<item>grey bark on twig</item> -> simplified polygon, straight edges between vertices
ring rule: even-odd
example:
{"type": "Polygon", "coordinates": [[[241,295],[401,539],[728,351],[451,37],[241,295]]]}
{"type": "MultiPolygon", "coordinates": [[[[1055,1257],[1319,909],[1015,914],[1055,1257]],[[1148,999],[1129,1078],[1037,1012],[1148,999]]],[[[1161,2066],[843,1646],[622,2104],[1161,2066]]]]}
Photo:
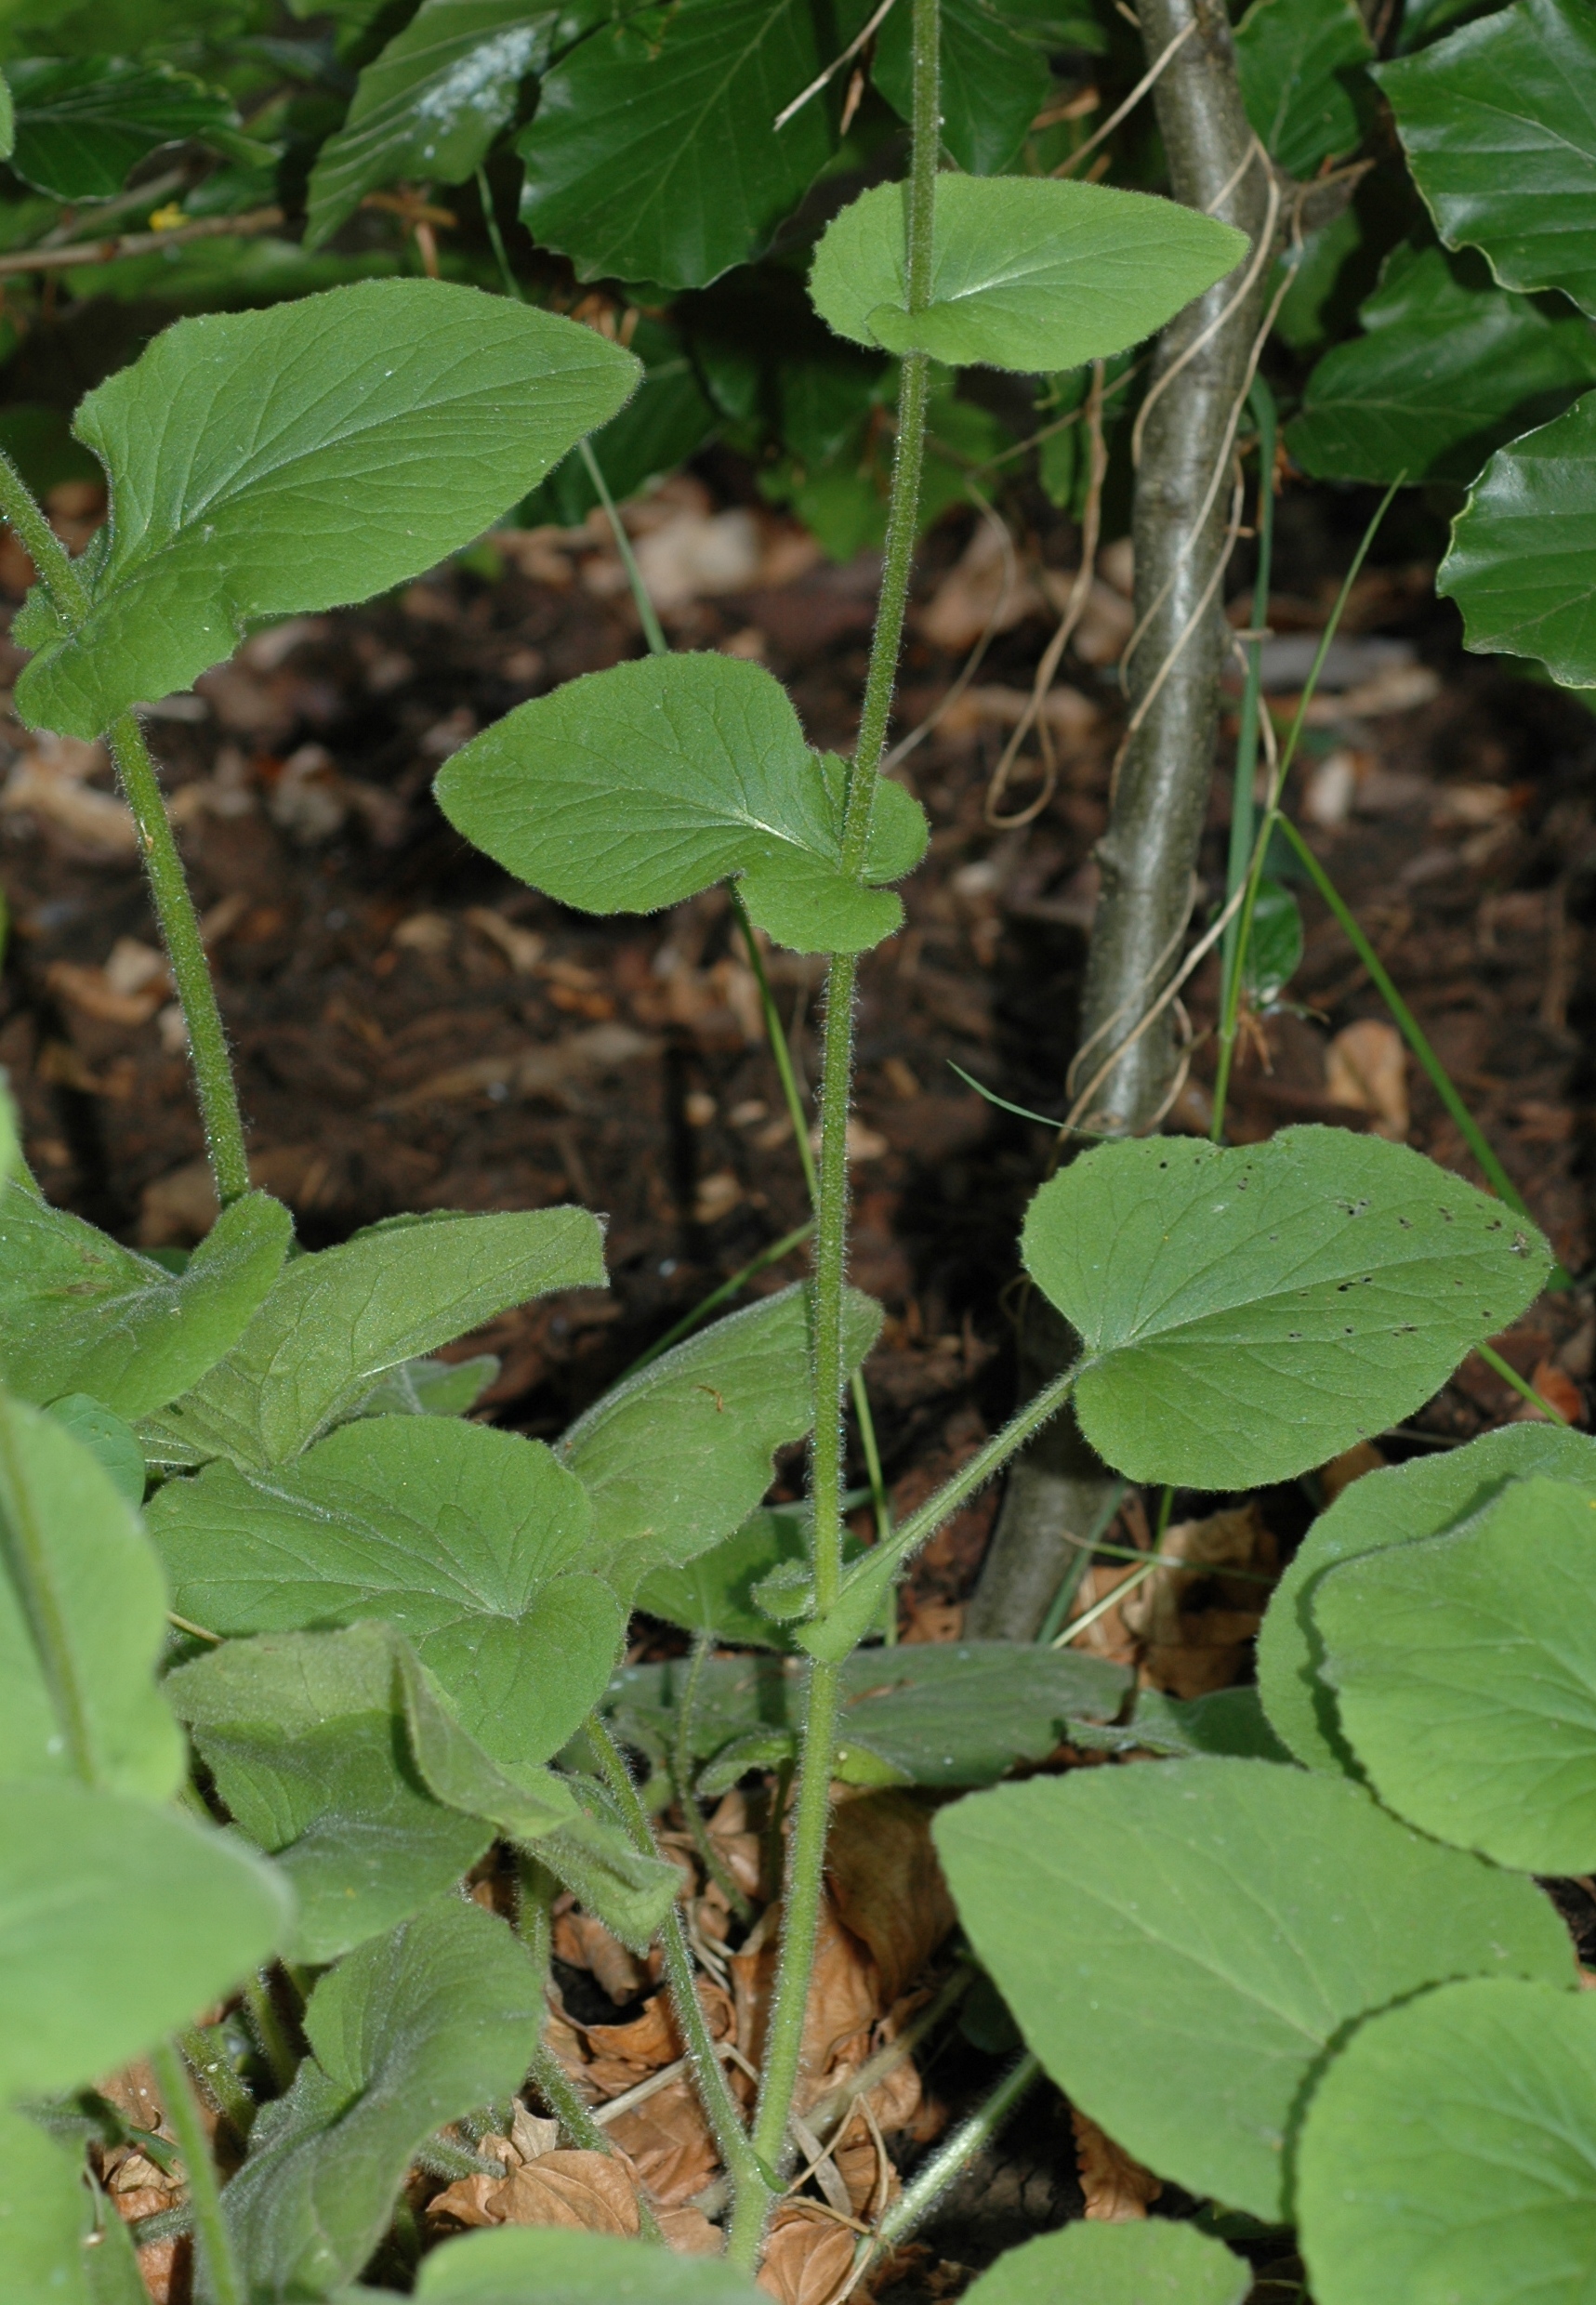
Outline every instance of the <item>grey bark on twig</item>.
{"type": "MultiPolygon", "coordinates": [[[[1081,1021],[1082,1083],[1119,1048],[1124,1051],[1099,1087],[1084,1125],[1112,1135],[1153,1126],[1174,1082],[1178,1054],[1172,1008],[1131,1037],[1178,957],[1210,788],[1227,636],[1217,571],[1227,549],[1232,494],[1226,445],[1269,292],[1270,264],[1262,262],[1240,298],[1245,265],[1176,316],[1159,340],[1136,481],[1134,510],[1136,647],[1124,670],[1134,727],[1115,775],[1108,826],[1096,850],[1101,874],[1081,1021]],[[1180,377],[1159,395],[1156,383],[1180,362],[1180,377]]],[[[1243,110],[1224,0],[1138,0],[1144,47],[1152,64],[1194,17],[1195,26],[1155,83],[1154,101],[1176,198],[1260,236],[1270,217],[1270,173],[1243,110]]],[[[1011,1469],[1001,1516],[967,1621],[972,1637],[1035,1640],[1064,1576],[1108,1495],[1108,1478],[1067,1410],[1042,1432],[1011,1469]]],[[[1032,1290],[1021,1338],[1021,1397],[1027,1397],[1065,1364],[1076,1345],[1061,1318],[1032,1290]]]]}

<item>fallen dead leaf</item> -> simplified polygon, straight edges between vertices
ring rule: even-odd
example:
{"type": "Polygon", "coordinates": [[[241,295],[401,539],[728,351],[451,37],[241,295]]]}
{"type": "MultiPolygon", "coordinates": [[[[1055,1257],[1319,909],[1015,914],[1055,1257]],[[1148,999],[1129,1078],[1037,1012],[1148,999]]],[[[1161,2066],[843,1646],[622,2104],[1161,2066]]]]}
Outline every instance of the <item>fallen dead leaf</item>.
{"type": "Polygon", "coordinates": [[[1114,2142],[1093,2120],[1072,2107],[1071,2121],[1075,2142],[1078,2171],[1085,2200],[1085,2218],[1090,2221],[1127,2222],[1146,2219],[1148,2205],[1161,2197],[1162,2182],[1114,2142]]]}
{"type": "Polygon", "coordinates": [[[1326,1507],[1331,1505],[1344,1491],[1367,1473],[1384,1468],[1388,1460],[1372,1442],[1363,1439],[1319,1469],[1318,1478],[1326,1507]]]}
{"type": "MultiPolygon", "coordinates": [[[[707,516],[685,509],[638,540],[635,556],[645,587],[658,610],[668,612],[694,599],[747,588],[760,573],[761,546],[758,524],[750,509],[735,507],[707,516]]],[[[627,581],[623,571],[620,590],[627,581]]]]}
{"type": "Polygon", "coordinates": [[[719,2165],[719,2156],[694,2086],[688,2073],[666,2083],[642,2102],[605,2123],[606,2133],[627,2158],[653,2197],[666,2206],[686,2204],[702,2192],[719,2165]]]}
{"type": "Polygon", "coordinates": [[[724,2236],[701,2210],[690,2206],[657,2207],[655,2218],[667,2246],[675,2253],[700,2256],[718,2256],[722,2252],[724,2236]]]}
{"type": "Polygon", "coordinates": [[[1243,1667],[1247,1643],[1257,1632],[1269,1587],[1254,1579],[1275,1574],[1278,1565],[1277,1548],[1254,1499],[1244,1506],[1177,1524],[1167,1531],[1159,1549],[1159,1562],[1189,1564],[1188,1569],[1158,1566],[1120,1606],[1125,1627],[1141,1643],[1140,1680],[1184,1700],[1233,1685],[1243,1667]],[[1226,1570],[1246,1572],[1244,1576],[1225,1576],[1226,1570]]]}
{"type": "MultiPolygon", "coordinates": [[[[1030,692],[1004,686],[989,685],[969,688],[948,706],[939,721],[940,731],[946,736],[964,734],[984,726],[1013,728],[1028,714],[1031,703],[1030,692]]],[[[1039,714],[1050,735],[1066,748],[1075,746],[1089,735],[1101,718],[1101,709],[1080,691],[1062,683],[1049,690],[1039,714]]]]}
{"type": "Polygon", "coordinates": [[[596,1916],[577,1911],[568,1911],[556,1917],[553,1934],[553,1953],[569,1966],[590,1971],[612,2001],[624,2006],[639,1997],[649,1979],[641,1963],[596,1916]]]}
{"type": "Polygon", "coordinates": [[[1332,1102],[1374,1113],[1373,1133],[1395,1142],[1405,1141],[1410,1120],[1405,1074],[1405,1053],[1401,1036],[1394,1026],[1378,1019],[1364,1019],[1347,1026],[1334,1036],[1326,1052],[1326,1090],[1332,1102]]]}
{"type": "Polygon", "coordinates": [[[1019,567],[1004,533],[990,520],[981,520],[958,561],[941,581],[931,599],[917,619],[921,637],[951,653],[964,653],[986,632],[1005,633],[1043,608],[1042,597],[1034,582],[1019,567]]]}
{"type": "Polygon", "coordinates": [[[571,2149],[547,2152],[499,2179],[476,2174],[448,2187],[429,2204],[429,2219],[449,2218],[466,2226],[522,2225],[563,2227],[627,2237],[638,2236],[640,2227],[637,2184],[621,2158],[595,2151],[571,2149]]]}
{"type": "Polygon", "coordinates": [[[893,1789],[859,1795],[837,1806],[827,1844],[825,1870],[838,1919],[866,1947],[878,1974],[881,2006],[891,2006],[925,1967],[956,1923],[956,1915],[931,1839],[932,1808],[911,1792],[893,1789]]]}
{"type": "MultiPolygon", "coordinates": [[[[1550,1359],[1541,1359],[1536,1365],[1529,1382],[1572,1425],[1582,1425],[1585,1416],[1585,1402],[1579,1388],[1565,1371],[1550,1359]]],[[[1533,1402],[1523,1401],[1513,1413],[1512,1421],[1550,1421],[1533,1402]]]]}
{"type": "Polygon", "coordinates": [[[966,1605],[932,1597],[922,1597],[907,1586],[902,1591],[903,1620],[899,1639],[904,1645],[954,1643],[962,1638],[966,1605]]]}
{"type": "Polygon", "coordinates": [[[90,780],[107,772],[110,759],[102,744],[49,734],[36,736],[0,792],[0,810],[30,812],[69,854],[76,853],[90,862],[131,857],[138,850],[137,829],[126,805],[112,793],[96,790],[90,780]]]}
{"type": "Polygon", "coordinates": [[[796,2201],[779,2208],[772,2222],[764,2260],[757,2284],[782,2305],[829,2305],[848,2282],[852,2267],[855,2240],[852,2231],[814,2205],[796,2201]]]}

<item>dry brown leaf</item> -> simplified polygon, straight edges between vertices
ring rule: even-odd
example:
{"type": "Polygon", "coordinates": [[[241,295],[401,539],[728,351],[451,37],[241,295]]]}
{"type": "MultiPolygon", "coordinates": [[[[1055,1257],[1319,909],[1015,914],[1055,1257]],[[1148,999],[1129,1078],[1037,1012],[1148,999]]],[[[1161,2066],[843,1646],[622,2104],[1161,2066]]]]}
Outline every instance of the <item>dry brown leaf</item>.
{"type": "Polygon", "coordinates": [[[1123,1602],[1121,1612],[1126,1627],[1141,1644],[1141,1680],[1182,1699],[1233,1685],[1243,1666],[1246,1644],[1257,1632],[1269,1586],[1254,1580],[1275,1574],[1278,1564],[1276,1543],[1253,1499],[1241,1507],[1168,1528],[1159,1548],[1160,1561],[1190,1563],[1205,1574],[1160,1566],[1123,1602]],[[1244,1576],[1226,1575],[1226,1570],[1247,1572],[1244,1576]]]}
{"type": "Polygon", "coordinates": [[[1326,1506],[1332,1504],[1348,1487],[1369,1472],[1385,1468],[1387,1459],[1372,1442],[1363,1439],[1319,1469],[1318,1477],[1326,1506]]]}
{"type": "MultiPolygon", "coordinates": [[[[949,705],[938,722],[942,734],[951,737],[972,732],[986,725],[1011,729],[1031,715],[1032,702],[1029,691],[991,684],[969,688],[949,705]]],[[[1077,689],[1061,683],[1049,691],[1039,714],[1054,742],[1066,751],[1080,745],[1102,718],[1100,707],[1077,689]]]]}
{"type": "Polygon", "coordinates": [[[906,1586],[902,1591],[903,1623],[899,1640],[904,1645],[952,1644],[962,1639],[965,1612],[964,1603],[932,1597],[922,1597],[906,1586]]]}
{"type": "Polygon", "coordinates": [[[777,2209],[757,2284],[782,2305],[831,2305],[851,2277],[856,2239],[851,2231],[814,2206],[796,2201],[777,2209]]]}
{"type": "Polygon", "coordinates": [[[553,1933],[553,1955],[569,1966],[591,1972],[611,2000],[623,2006],[638,1998],[648,1982],[647,1972],[635,1956],[593,1915],[570,1910],[555,1918],[553,1933]]]}
{"type": "Polygon", "coordinates": [[[692,2079],[686,2074],[669,2082],[640,2104],[606,2123],[606,2133],[627,2157],[653,2197],[666,2206],[679,2206],[700,2193],[719,2165],[719,2156],[692,2079]]]}
{"type": "Polygon", "coordinates": [[[1042,598],[1034,582],[1020,568],[1005,533],[989,520],[980,521],[957,563],[941,581],[931,599],[916,620],[921,636],[937,647],[957,654],[969,650],[985,632],[1004,633],[1042,609],[1042,598]]]}
{"type": "MultiPolygon", "coordinates": [[[[1542,1359],[1536,1365],[1529,1382],[1572,1425],[1582,1425],[1585,1416],[1585,1403],[1580,1390],[1567,1373],[1550,1359],[1542,1359]]],[[[1513,1412],[1513,1421],[1547,1421],[1544,1413],[1533,1403],[1525,1401],[1513,1412]]]]}
{"type": "Polygon", "coordinates": [[[886,2155],[863,2112],[851,2119],[832,2154],[832,2161],[845,2187],[853,2215],[867,2222],[878,2216],[902,2191],[901,2180],[890,2159],[886,2155]]]}
{"type": "MultiPolygon", "coordinates": [[[[1115,1604],[1094,1618],[1078,1638],[1079,1653],[1089,1653],[1121,1666],[1135,1666],[1139,1655],[1139,1642],[1125,1624],[1121,1604],[1115,1604]]],[[[1138,1573],[1133,1565],[1097,1563],[1088,1568],[1081,1579],[1069,1611],[1069,1621],[1086,1616],[1138,1573]]]]}
{"type": "MultiPolygon", "coordinates": [[[[885,2004],[875,1963],[864,1944],[840,1924],[829,1894],[823,1900],[801,2054],[802,2077],[794,2102],[799,2113],[867,2056],[872,2028],[885,2004]]],[[[759,2062],[778,1958],[780,1907],[772,1904],[742,1948],[728,1963],[734,1985],[737,2047],[754,2062],[759,2062]]]]}
{"type": "Polygon", "coordinates": [[[1373,1133],[1392,1141],[1405,1141],[1410,1120],[1405,1073],[1405,1053],[1401,1035],[1393,1025],[1377,1019],[1364,1019],[1347,1026],[1335,1035],[1326,1051],[1326,1086],[1331,1102],[1374,1113],[1373,1133]]]}
{"type": "Polygon", "coordinates": [[[932,1808],[911,1792],[897,1789],[862,1794],[837,1806],[827,1844],[826,1867],[833,1903],[840,1922],[866,1947],[876,1965],[883,2005],[890,2008],[922,1969],[955,1924],[956,1915],[931,1841],[932,1808]]]}
{"type": "Polygon", "coordinates": [[[701,2256],[719,2256],[722,2251],[724,2236],[701,2210],[690,2206],[659,2207],[655,2212],[656,2222],[667,2246],[674,2253],[701,2256]]]}
{"type": "Polygon", "coordinates": [[[1091,2118],[1072,2107],[1071,2117],[1087,2220],[1124,2223],[1146,2219],[1148,2205],[1161,2196],[1163,2183],[1114,2142],[1091,2118]]]}
{"type": "Polygon", "coordinates": [[[86,780],[109,766],[103,746],[44,734],[34,739],[32,748],[15,767],[0,794],[0,810],[30,812],[66,852],[92,861],[126,858],[138,853],[138,834],[131,813],[120,797],[96,789],[86,780]]]}
{"type": "Polygon", "coordinates": [[[498,2180],[481,2174],[460,2180],[434,2197],[429,2206],[429,2218],[448,2217],[469,2227],[508,2224],[563,2227],[627,2237],[637,2237],[640,2229],[637,2185],[622,2158],[598,2152],[572,2149],[546,2153],[498,2180]]]}

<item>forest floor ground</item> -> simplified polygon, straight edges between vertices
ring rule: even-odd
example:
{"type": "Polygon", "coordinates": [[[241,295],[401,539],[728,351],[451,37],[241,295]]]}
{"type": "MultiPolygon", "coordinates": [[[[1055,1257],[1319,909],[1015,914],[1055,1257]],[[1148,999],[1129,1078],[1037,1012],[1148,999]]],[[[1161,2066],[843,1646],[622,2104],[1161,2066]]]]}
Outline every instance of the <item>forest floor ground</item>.
{"type": "MultiPolygon", "coordinates": [[[[550,1437],[680,1315],[807,1216],[803,1178],[732,910],[719,891],[652,918],[588,919],[518,887],[461,841],[432,807],[429,782],[448,752],[519,702],[638,652],[638,626],[613,550],[597,529],[504,539],[368,608],[280,626],[151,722],[219,981],[261,1184],[286,1200],[312,1247],[402,1209],[529,1207],[574,1198],[607,1214],[611,1290],[536,1301],[470,1341],[502,1357],[488,1404],[510,1427],[550,1437]]],[[[1054,1147],[1049,1130],[985,1103],[955,1067],[1018,1105],[1062,1115],[1121,702],[1110,665],[1131,623],[1124,590],[1104,580],[1049,711],[1058,788],[1029,825],[996,830],[985,815],[990,780],[1052,624],[1045,592],[1023,568],[974,681],[900,768],[932,819],[930,858],[905,891],[905,928],[864,962],[860,1020],[853,1275],[889,1316],[867,1376],[896,1508],[906,1510],[977,1445],[1012,1404],[1016,1227],[1054,1147]]],[[[1543,1297],[1499,1349],[1582,1423],[1595,1350],[1589,1024],[1596,981],[1596,717],[1500,664],[1466,657],[1425,564],[1392,561],[1359,580],[1294,784],[1298,815],[1577,1285],[1543,1297]]],[[[23,1108],[28,1153],[46,1193],[134,1242],[190,1245],[214,1214],[182,1048],[126,820],[98,749],[35,738],[0,720],[0,881],[12,914],[0,1009],[0,1059],[23,1108]]],[[[755,655],[789,683],[811,742],[847,749],[863,679],[877,566],[819,561],[796,530],[685,480],[642,508],[639,533],[674,644],[755,655]]],[[[1459,1134],[1392,1033],[1368,976],[1311,889],[1300,888],[1307,950],[1280,1012],[1249,1037],[1233,1091],[1229,1133],[1244,1142],[1300,1121],[1378,1128],[1472,1176],[1459,1134]]],[[[946,2297],[997,2246],[1081,2210],[1068,2112],[1041,2094],[945,2206],[891,2295],[946,2297]]],[[[942,697],[1001,590],[1002,568],[980,525],[956,519],[923,551],[895,733],[907,734],[942,697]]],[[[1332,550],[1286,494],[1267,674],[1275,710],[1288,710],[1339,578],[1332,550]]],[[[956,1640],[996,1508],[984,1494],[927,1548],[902,1596],[905,1640],[956,1640]]],[[[1183,1604],[1193,1654],[1154,1668],[1180,1694],[1246,1675],[1248,1625],[1221,1579],[1183,1604]]],[[[1519,1400],[1475,1358],[1382,1450],[1389,1458],[1462,1440],[1519,1412],[1519,1400]]],[[[801,1078],[814,1077],[821,964],[774,952],[768,966],[801,1078]]],[[[1207,1131],[1216,976],[1208,966],[1189,987],[1190,1073],[1167,1126],[1207,1131]]],[[[1288,1553],[1316,1501],[1301,1485],[1263,1497],[1253,1561],[1288,1553]]],[[[1231,720],[1205,848],[1199,918],[1222,889],[1231,720]]],[[[964,2045],[926,2079],[956,2105],[996,2067],[964,2045]]],[[[1096,1640],[1147,1667],[1146,1641],[1111,1616],[1096,1640]]],[[[1146,1509],[1132,1493],[1115,1536],[1145,1545],[1146,1509]]],[[[801,1249],[752,1284],[772,1289],[802,1274],[801,1249]]]]}

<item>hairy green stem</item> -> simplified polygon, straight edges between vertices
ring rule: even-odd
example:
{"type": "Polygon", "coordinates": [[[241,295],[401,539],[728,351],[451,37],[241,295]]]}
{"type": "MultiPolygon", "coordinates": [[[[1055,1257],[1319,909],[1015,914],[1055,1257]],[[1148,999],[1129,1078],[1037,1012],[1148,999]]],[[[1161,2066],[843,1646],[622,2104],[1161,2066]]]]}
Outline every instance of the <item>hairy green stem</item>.
{"type": "MultiPolygon", "coordinates": [[[[222,1206],[249,1191],[244,1135],[223,1029],[199,924],[152,759],[138,723],[130,712],[115,722],[108,740],[135,823],[159,924],[188,1031],[208,1153],[222,1206]]],[[[14,466],[0,454],[0,514],[14,527],[62,618],[75,629],[88,615],[92,602],[86,584],[14,466]]]]}
{"type": "Polygon", "coordinates": [[[176,2044],[198,2083],[210,2098],[218,2112],[229,2121],[242,2141],[247,2140],[257,2109],[254,2098],[222,2053],[214,2033],[194,2025],[176,2035],[176,2044]]]}
{"type": "Polygon", "coordinates": [[[234,2254],[208,2140],[187,2068],[176,2047],[165,2042],[150,2051],[150,2064],[184,2165],[197,2251],[210,2305],[246,2305],[247,2294],[234,2254]]]}
{"type": "Polygon", "coordinates": [[[258,1974],[246,1981],[243,1988],[243,1998],[250,2024],[277,2089],[284,2092],[291,2086],[299,2061],[279,2016],[266,1975],[258,1974]]]}
{"type": "MultiPolygon", "coordinates": [[[[1255,820],[1254,793],[1260,713],[1263,629],[1267,623],[1273,558],[1276,412],[1273,392],[1260,375],[1255,377],[1248,397],[1258,426],[1259,475],[1258,547],[1251,632],[1246,644],[1246,669],[1234,766],[1226,887],[1227,902],[1242,883],[1249,867],[1255,820]]],[[[1239,1003],[1231,994],[1241,962],[1241,921],[1238,914],[1227,926],[1220,946],[1222,996],[1213,1137],[1218,1141],[1233,1055],[1239,1003]]]]}
{"type": "Polygon", "coordinates": [[[1497,1196],[1519,1214],[1528,1216],[1525,1204],[1470,1111],[1361,926],[1299,829],[1282,813],[1275,820],[1282,833],[1298,853],[1320,894],[1354,949],[1420,1066],[1425,1072],[1497,1196]]]}
{"type": "MultiPolygon", "coordinates": [[[[730,2089],[697,1991],[694,1968],[679,1908],[673,1903],[662,1927],[661,1938],[671,2005],[678,2028],[693,2066],[699,2096],[723,2161],[738,2193],[767,2183],[730,2089]]],[[[584,1729],[639,1853],[658,1854],[650,1821],[625,1759],[607,1725],[596,1712],[589,1716],[584,1729]]]]}
{"type": "Polygon", "coordinates": [[[1524,1378],[1489,1344],[1482,1343],[1475,1348],[1479,1355],[1490,1368],[1525,1401],[1539,1410],[1550,1421],[1567,1427],[1571,1420],[1528,1380],[1524,1378]]]}
{"type": "MultiPolygon", "coordinates": [[[[779,1966],[755,2122],[754,2181],[737,2180],[728,2249],[730,2260],[751,2272],[758,2259],[799,2072],[821,1899],[838,1703],[838,1666],[818,1659],[811,1666],[804,1699],[798,1787],[787,1854],[779,1966]]],[[[835,1603],[842,1583],[842,1403],[846,1376],[843,1321],[847,1255],[849,1118],[857,956],[838,954],[829,964],[823,1048],[812,1309],[811,1570],[815,1609],[822,1615],[835,1603]]],[[[930,366],[924,354],[910,353],[901,366],[896,444],[880,594],[855,751],[849,773],[842,841],[842,869],[862,878],[904,628],[917,530],[930,366]]],[[[913,312],[930,301],[936,179],[939,152],[939,0],[914,0],[912,151],[905,211],[907,304],[913,312]]]]}
{"type": "Polygon", "coordinates": [[[128,712],[112,726],[108,738],[123,789],[134,817],[152,899],[187,1030],[207,1152],[220,1204],[225,1207],[250,1191],[244,1126],[224,1029],[198,917],[150,753],[136,718],[128,712]]]}
{"type": "MultiPolygon", "coordinates": [[[[812,1205],[818,1202],[818,1180],[803,1100],[757,936],[735,882],[727,884],[758,992],[768,1041],[783,1088],[812,1205]]],[[[890,1531],[890,1512],[877,1433],[863,1373],[855,1369],[849,1381],[872,1498],[877,1543],[885,1541],[890,1531]]],[[[896,1640],[896,1607],[890,1609],[886,1638],[896,1640]]]]}
{"type": "Polygon", "coordinates": [[[986,2099],[956,2129],[915,2176],[879,2222],[875,2238],[876,2248],[890,2248],[904,2238],[928,2215],[939,2197],[989,2142],[1041,2074],[1037,2057],[1028,2052],[1021,2056],[986,2099]]]}

